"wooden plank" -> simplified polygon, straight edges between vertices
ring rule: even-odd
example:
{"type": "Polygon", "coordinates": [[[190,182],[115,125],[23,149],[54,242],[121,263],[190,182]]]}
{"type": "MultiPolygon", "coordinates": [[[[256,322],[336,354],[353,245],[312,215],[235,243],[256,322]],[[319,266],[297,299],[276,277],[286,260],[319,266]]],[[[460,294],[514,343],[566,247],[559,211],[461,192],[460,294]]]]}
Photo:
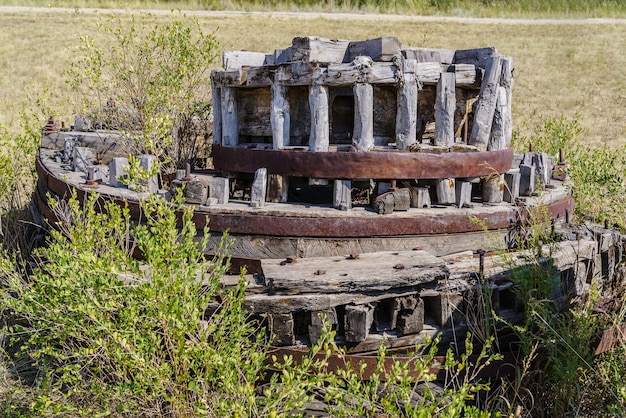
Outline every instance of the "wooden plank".
{"type": "Polygon", "coordinates": [[[294,62],[284,66],[284,71],[278,73],[280,77],[278,80],[286,86],[310,86],[313,82],[313,75],[315,67],[311,63],[294,62]]]}
{"type": "Polygon", "coordinates": [[[506,90],[506,106],[503,112],[503,117],[505,141],[505,147],[507,148],[511,147],[513,127],[512,120],[512,90],[514,85],[513,72],[513,61],[512,57],[504,57],[502,63],[502,72],[500,81],[500,85],[506,90]]]}
{"type": "Polygon", "coordinates": [[[441,73],[442,69],[441,64],[434,62],[422,62],[424,63],[417,62],[415,71],[418,82],[426,84],[436,84],[439,80],[441,73]]]}
{"type": "Polygon", "coordinates": [[[383,84],[396,84],[399,78],[397,66],[391,63],[381,63],[373,62],[369,65],[358,65],[353,62],[346,64],[332,64],[328,66],[328,71],[323,83],[330,86],[334,86],[351,85],[358,82],[366,82],[374,84],[380,83],[383,84]]]}
{"type": "Polygon", "coordinates": [[[477,67],[472,64],[453,64],[455,65],[443,66],[447,69],[444,71],[455,73],[456,77],[456,85],[469,86],[476,85],[480,82],[480,78],[477,73],[477,67]]]}
{"type": "Polygon", "coordinates": [[[344,40],[329,39],[309,36],[310,37],[297,37],[292,40],[293,53],[292,58],[293,61],[301,61],[307,63],[311,62],[328,63],[343,63],[350,41],[344,40]]]}
{"type": "Polygon", "coordinates": [[[396,131],[395,136],[397,149],[403,150],[412,145],[416,142],[418,88],[415,70],[417,62],[414,60],[403,59],[402,63],[403,71],[403,80],[397,91],[396,131]]]}
{"type": "Polygon", "coordinates": [[[319,152],[323,152],[328,151],[329,145],[329,100],[328,87],[319,83],[317,80],[322,80],[326,70],[322,68],[316,68],[314,76],[315,81],[310,89],[309,102],[311,114],[311,126],[309,144],[310,151],[319,152]]]}
{"type": "Polygon", "coordinates": [[[223,51],[222,57],[224,70],[234,70],[246,66],[263,66],[266,62],[266,54],[264,53],[244,51],[223,51]]]}
{"type": "Polygon", "coordinates": [[[271,98],[272,102],[270,120],[271,118],[273,145],[273,149],[281,149],[289,144],[290,138],[290,109],[288,88],[281,83],[279,73],[283,72],[285,68],[281,68],[276,75],[274,83],[272,83],[271,92],[271,98]]]}
{"type": "Polygon", "coordinates": [[[439,49],[427,48],[403,48],[401,52],[403,56],[407,59],[412,59],[418,62],[434,62],[446,64],[451,64],[453,60],[455,52],[454,50],[439,49]]]}
{"type": "Polygon", "coordinates": [[[212,86],[212,103],[213,125],[213,144],[222,144],[222,121],[221,98],[221,88],[214,82],[214,78],[215,70],[211,74],[212,86]]]}
{"type": "Polygon", "coordinates": [[[459,50],[455,51],[454,57],[452,63],[455,64],[471,64],[483,69],[486,69],[488,63],[492,56],[496,55],[497,51],[495,47],[483,47],[485,48],[480,48],[464,50],[459,50]]]}
{"type": "Polygon", "coordinates": [[[454,130],[454,115],[456,107],[455,80],[456,78],[455,73],[447,72],[442,74],[437,86],[437,90],[435,108],[435,134],[433,140],[434,146],[440,146],[449,147],[453,145],[455,141],[454,130]]]}
{"type": "Polygon", "coordinates": [[[273,64],[276,65],[287,63],[293,61],[293,51],[294,51],[293,47],[287,47],[289,48],[282,49],[278,49],[274,50],[273,57],[273,64]]]}
{"type": "Polygon", "coordinates": [[[357,83],[353,86],[354,96],[354,128],[352,144],[357,151],[368,151],[374,148],[373,123],[373,89],[371,84],[365,83],[357,83]]]}
{"type": "Polygon", "coordinates": [[[388,62],[392,61],[393,57],[400,53],[401,43],[397,37],[381,37],[378,38],[361,41],[350,42],[348,46],[347,62],[354,60],[357,56],[367,56],[378,62],[388,62]]]}
{"type": "Polygon", "coordinates": [[[490,58],[485,71],[485,76],[482,81],[474,117],[472,132],[468,140],[468,144],[476,146],[482,151],[486,150],[489,142],[494,115],[498,94],[498,86],[500,78],[502,65],[502,58],[499,54],[490,58]]]}
{"type": "Polygon", "coordinates": [[[221,88],[222,131],[222,145],[233,147],[238,145],[239,139],[238,114],[237,93],[236,88],[228,87],[221,88]]]}
{"type": "Polygon", "coordinates": [[[271,86],[273,82],[274,78],[274,74],[276,70],[276,66],[263,66],[261,67],[252,67],[248,69],[244,69],[247,71],[245,81],[242,85],[249,87],[262,87],[271,86]]]}

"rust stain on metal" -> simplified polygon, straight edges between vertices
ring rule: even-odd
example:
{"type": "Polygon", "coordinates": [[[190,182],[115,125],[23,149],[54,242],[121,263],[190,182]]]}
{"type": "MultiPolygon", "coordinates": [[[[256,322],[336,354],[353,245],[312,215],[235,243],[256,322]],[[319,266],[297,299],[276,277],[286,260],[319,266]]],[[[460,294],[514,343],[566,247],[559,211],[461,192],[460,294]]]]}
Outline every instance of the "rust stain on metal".
{"type": "Polygon", "coordinates": [[[464,153],[458,152],[439,154],[372,151],[368,152],[313,152],[289,150],[268,150],[226,147],[218,145],[213,145],[213,160],[216,169],[233,172],[253,173],[260,167],[267,167],[268,173],[291,176],[332,179],[339,178],[410,179],[429,179],[474,177],[485,176],[496,172],[503,173],[510,169],[513,157],[513,150],[509,148],[505,150],[464,153]]]}

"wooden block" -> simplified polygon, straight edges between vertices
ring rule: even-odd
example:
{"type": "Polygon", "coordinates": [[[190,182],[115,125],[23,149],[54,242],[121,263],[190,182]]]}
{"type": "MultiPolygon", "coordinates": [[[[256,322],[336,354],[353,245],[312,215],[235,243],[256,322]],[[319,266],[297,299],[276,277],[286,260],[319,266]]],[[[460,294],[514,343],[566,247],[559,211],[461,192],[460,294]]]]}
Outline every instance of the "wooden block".
{"type": "MultiPolygon", "coordinates": [[[[66,137],[63,141],[63,162],[68,163],[74,158],[74,151],[75,147],[79,145],[79,138],[74,136],[69,136],[71,137],[66,137]]],[[[49,137],[52,135],[48,135],[45,137],[49,137]]]]}
{"type": "Polygon", "coordinates": [[[71,149],[73,150],[72,159],[72,164],[74,172],[86,172],[88,166],[93,165],[94,156],[93,152],[91,148],[75,146],[71,149]]]}
{"type": "Polygon", "coordinates": [[[455,140],[454,131],[454,114],[456,107],[455,82],[455,74],[447,72],[442,74],[437,86],[436,100],[435,107],[435,135],[433,141],[433,145],[440,146],[449,147],[453,145],[455,140]]]}
{"type": "Polygon", "coordinates": [[[268,316],[268,326],[272,343],[277,346],[290,346],[295,344],[294,325],[293,317],[291,313],[270,313],[268,316]]]}
{"type": "Polygon", "coordinates": [[[447,205],[456,203],[456,194],[455,179],[439,179],[435,181],[436,185],[436,189],[437,203],[447,205]]]}
{"type": "Polygon", "coordinates": [[[414,296],[407,297],[394,299],[394,307],[392,317],[391,327],[403,335],[414,334],[422,331],[424,323],[424,301],[414,296]]]}
{"type": "Polygon", "coordinates": [[[266,60],[266,54],[264,53],[244,51],[224,51],[222,55],[223,64],[224,70],[231,70],[238,69],[244,66],[261,66],[265,64],[266,60]]]}
{"type": "Polygon", "coordinates": [[[484,178],[482,182],[482,198],[483,202],[488,203],[498,203],[502,202],[505,187],[504,182],[501,175],[497,174],[493,174],[484,178]]]}
{"type": "Polygon", "coordinates": [[[429,84],[434,85],[439,81],[441,74],[442,69],[440,63],[430,62],[418,62],[416,65],[416,70],[415,72],[418,82],[425,84],[429,84]]]}
{"type": "Polygon", "coordinates": [[[457,293],[451,293],[445,292],[433,297],[427,298],[428,306],[428,312],[435,320],[438,325],[444,327],[452,326],[453,321],[454,325],[458,325],[463,317],[463,307],[464,303],[463,296],[457,293]]]}
{"type": "Polygon", "coordinates": [[[394,37],[380,37],[382,38],[371,39],[364,41],[358,41],[350,42],[348,48],[348,57],[346,62],[350,62],[359,56],[367,56],[378,62],[388,62],[392,61],[393,57],[400,54],[401,44],[398,38],[394,37]]]}
{"type": "MultiPolygon", "coordinates": [[[[316,80],[310,88],[309,101],[311,116],[311,124],[309,144],[310,151],[319,152],[324,152],[328,151],[329,145],[329,102],[328,87],[321,85],[316,80]]],[[[324,74],[324,70],[320,68],[316,68],[314,74],[314,79],[317,80],[324,74]]]]}
{"type": "Polygon", "coordinates": [[[510,203],[515,203],[515,199],[519,197],[520,187],[520,180],[521,176],[518,170],[515,172],[509,172],[504,174],[505,183],[506,185],[503,196],[503,200],[510,203]]]}
{"type": "Polygon", "coordinates": [[[335,329],[338,322],[336,312],[334,307],[329,309],[312,312],[310,314],[311,324],[308,328],[309,339],[312,344],[316,343],[321,335],[323,323],[322,316],[325,317],[325,321],[330,322],[335,329]]]}
{"type": "MultiPolygon", "coordinates": [[[[154,155],[140,155],[136,158],[138,158],[140,165],[145,172],[150,172],[153,168],[157,161],[157,157],[154,155]]],[[[150,193],[156,193],[158,190],[158,175],[154,175],[145,180],[140,181],[142,187],[150,193]]]]}
{"type": "Polygon", "coordinates": [[[344,326],[345,332],[345,337],[347,342],[361,342],[368,336],[373,320],[374,314],[374,310],[372,306],[368,304],[369,305],[347,305],[345,308],[345,322],[344,326]]]}
{"type": "Polygon", "coordinates": [[[113,187],[126,187],[126,185],[120,181],[122,178],[127,175],[126,169],[128,166],[128,159],[123,157],[117,157],[113,158],[109,165],[109,184],[113,187]]]}
{"type": "Polygon", "coordinates": [[[373,88],[371,84],[367,83],[357,83],[353,85],[354,99],[354,128],[352,146],[358,151],[368,151],[374,148],[374,137],[373,133],[374,119],[373,94],[373,88]]]}
{"type": "Polygon", "coordinates": [[[519,192],[521,196],[532,196],[535,192],[535,185],[536,179],[535,166],[533,165],[521,164],[519,169],[520,171],[520,185],[519,192]]]}
{"type": "Polygon", "coordinates": [[[229,179],[224,177],[215,177],[213,180],[213,186],[210,191],[210,197],[216,198],[218,204],[225,204],[229,202],[229,179]]]}
{"type": "Polygon", "coordinates": [[[297,37],[292,39],[292,46],[293,50],[292,57],[292,61],[301,61],[307,63],[311,62],[330,63],[343,63],[350,41],[344,40],[333,40],[324,38],[312,37],[297,37]]]}
{"type": "Polygon", "coordinates": [[[171,181],[171,190],[173,196],[175,194],[177,189],[183,187],[183,196],[186,203],[193,204],[206,204],[208,196],[208,189],[205,183],[201,181],[196,180],[186,181],[176,180],[171,181]]]}
{"type": "Polygon", "coordinates": [[[388,192],[381,195],[377,196],[373,203],[374,210],[379,214],[389,214],[395,211],[407,211],[410,207],[411,197],[409,189],[402,189],[392,192],[388,192]]]}
{"type": "MultiPolygon", "coordinates": [[[[281,149],[290,144],[290,108],[288,88],[279,81],[280,77],[281,76],[277,75],[271,87],[271,97],[272,101],[270,113],[270,118],[272,130],[273,145],[273,149],[281,149]]],[[[279,69],[278,72],[285,70],[283,69],[279,69]]]]}
{"type": "Polygon", "coordinates": [[[532,160],[535,167],[537,178],[543,190],[550,183],[552,168],[550,165],[547,154],[543,153],[534,153],[532,160]]]}
{"type": "Polygon", "coordinates": [[[420,208],[431,208],[430,189],[426,187],[410,187],[411,197],[411,207],[420,208]]]}
{"type": "Polygon", "coordinates": [[[455,199],[457,207],[461,208],[465,206],[466,207],[471,203],[472,193],[472,183],[465,181],[461,181],[457,180],[455,187],[455,199]]]}
{"type": "Polygon", "coordinates": [[[481,68],[485,69],[487,65],[489,60],[493,55],[497,54],[496,47],[487,47],[483,48],[480,48],[464,50],[459,50],[455,51],[452,64],[471,64],[481,68]]]}
{"type": "Polygon", "coordinates": [[[335,180],[334,182],[333,205],[336,209],[347,210],[352,209],[351,186],[351,180],[335,180]]]}
{"type": "Polygon", "coordinates": [[[289,177],[275,174],[269,174],[268,190],[267,201],[271,202],[282,203],[286,203],[288,200],[288,183],[289,177]]]}
{"type": "Polygon", "coordinates": [[[260,207],[265,206],[266,197],[267,191],[267,168],[260,168],[255,171],[253,182],[251,186],[250,199],[251,204],[255,204],[260,207]]]}
{"type": "Polygon", "coordinates": [[[497,89],[497,98],[492,125],[489,141],[487,146],[487,150],[492,151],[505,149],[507,146],[507,132],[512,129],[506,125],[511,123],[511,116],[507,113],[510,109],[507,102],[507,96],[505,88],[500,85],[497,89]]]}

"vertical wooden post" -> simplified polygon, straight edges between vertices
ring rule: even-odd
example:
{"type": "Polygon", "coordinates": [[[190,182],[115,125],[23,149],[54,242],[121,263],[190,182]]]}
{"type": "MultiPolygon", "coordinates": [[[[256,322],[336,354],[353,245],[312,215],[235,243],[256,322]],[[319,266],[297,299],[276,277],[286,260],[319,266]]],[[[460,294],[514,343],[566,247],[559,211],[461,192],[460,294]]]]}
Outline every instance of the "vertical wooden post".
{"type": "Polygon", "coordinates": [[[369,151],[374,147],[373,124],[373,88],[371,84],[367,83],[356,83],[353,88],[354,94],[354,122],[353,145],[357,151],[369,151]]]}
{"type": "Polygon", "coordinates": [[[271,120],[273,143],[273,149],[281,149],[285,146],[288,146],[290,141],[290,110],[288,88],[282,84],[282,76],[285,70],[281,67],[275,74],[271,89],[272,100],[271,113],[271,120]]]}
{"type": "Polygon", "coordinates": [[[334,191],[333,206],[338,209],[345,210],[349,210],[352,208],[351,189],[351,180],[334,180],[334,191]]]}
{"type": "Polygon", "coordinates": [[[483,179],[482,184],[482,192],[483,202],[488,203],[498,203],[502,202],[503,198],[504,189],[505,189],[503,180],[502,175],[498,174],[492,174],[483,179]]]}
{"type": "Polygon", "coordinates": [[[250,205],[254,207],[260,207],[265,206],[266,197],[267,193],[267,168],[258,168],[255,172],[250,194],[250,205]]]}
{"type": "Polygon", "coordinates": [[[268,192],[267,201],[271,202],[280,203],[286,203],[288,200],[288,187],[289,177],[281,175],[274,174],[270,174],[268,182],[268,192]]]}
{"type": "Polygon", "coordinates": [[[455,187],[455,194],[456,204],[459,209],[471,203],[472,187],[472,183],[467,181],[463,181],[457,180],[455,187]]]}
{"type": "Polygon", "coordinates": [[[213,127],[213,144],[222,145],[222,128],[221,130],[222,122],[221,97],[221,88],[216,84],[215,79],[216,70],[213,70],[211,78],[212,82],[212,99],[213,127]]]}
{"type": "Polygon", "coordinates": [[[221,90],[222,130],[222,145],[227,146],[234,147],[238,145],[238,136],[239,132],[238,121],[238,116],[237,93],[236,89],[231,87],[222,87],[221,90]]]}
{"type": "Polygon", "coordinates": [[[510,122],[510,116],[507,115],[508,109],[507,96],[505,88],[500,85],[497,89],[497,98],[492,125],[489,141],[487,149],[491,151],[506,149],[506,134],[507,128],[506,124],[510,122]]]}
{"type": "Polygon", "coordinates": [[[455,86],[456,78],[456,74],[452,72],[443,72],[437,84],[437,89],[435,109],[435,133],[433,143],[437,146],[442,146],[449,147],[453,145],[455,140],[454,133],[454,114],[456,106],[455,86]]]}
{"type": "Polygon", "coordinates": [[[396,130],[396,148],[402,150],[416,143],[417,110],[418,88],[415,72],[417,60],[403,60],[403,82],[398,90],[397,95],[396,130]]]}
{"type": "Polygon", "coordinates": [[[311,126],[309,144],[310,151],[321,152],[328,151],[329,145],[329,102],[328,87],[320,83],[325,70],[321,68],[315,68],[313,76],[313,83],[310,90],[309,98],[309,102],[311,114],[311,126]]]}
{"type": "Polygon", "coordinates": [[[442,204],[456,204],[456,194],[455,179],[449,178],[447,179],[440,179],[436,180],[436,189],[437,203],[442,204]]]}
{"type": "Polygon", "coordinates": [[[505,129],[504,128],[505,136],[505,148],[511,148],[512,132],[513,131],[512,124],[512,92],[514,81],[512,74],[513,72],[513,61],[512,57],[504,57],[502,63],[502,71],[500,85],[505,88],[507,102],[503,118],[505,129]]]}
{"type": "Polygon", "coordinates": [[[482,82],[477,103],[472,130],[468,143],[477,147],[482,151],[486,151],[489,140],[497,98],[498,86],[500,79],[502,64],[502,57],[499,55],[494,55],[489,58],[486,66],[484,78],[482,82]]]}

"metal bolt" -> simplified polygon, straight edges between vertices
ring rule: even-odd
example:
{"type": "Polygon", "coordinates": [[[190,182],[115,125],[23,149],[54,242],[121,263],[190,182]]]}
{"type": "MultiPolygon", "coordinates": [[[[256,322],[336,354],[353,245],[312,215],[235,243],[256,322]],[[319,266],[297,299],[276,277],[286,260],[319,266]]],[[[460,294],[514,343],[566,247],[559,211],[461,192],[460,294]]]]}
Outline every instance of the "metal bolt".
{"type": "Polygon", "coordinates": [[[99,183],[95,180],[94,181],[95,172],[95,168],[93,167],[89,167],[87,171],[87,176],[85,186],[90,187],[98,187],[99,183]]]}
{"type": "Polygon", "coordinates": [[[316,275],[322,275],[326,274],[326,271],[321,269],[320,269],[315,272],[313,273],[316,275]]]}
{"type": "Polygon", "coordinates": [[[297,256],[293,255],[289,255],[291,256],[287,256],[285,261],[288,263],[296,263],[297,261],[297,256]]]}
{"type": "Polygon", "coordinates": [[[399,263],[400,264],[396,264],[393,268],[397,270],[401,270],[406,268],[405,267],[403,264],[399,263]]]}
{"type": "Polygon", "coordinates": [[[562,148],[559,148],[559,164],[563,164],[564,162],[564,154],[562,148]]]}
{"type": "Polygon", "coordinates": [[[529,152],[532,152],[533,150],[533,144],[531,143],[529,143],[529,152]]]}
{"type": "Polygon", "coordinates": [[[361,256],[357,253],[353,253],[349,254],[349,255],[348,259],[353,260],[359,259],[359,256],[361,256]]]}

